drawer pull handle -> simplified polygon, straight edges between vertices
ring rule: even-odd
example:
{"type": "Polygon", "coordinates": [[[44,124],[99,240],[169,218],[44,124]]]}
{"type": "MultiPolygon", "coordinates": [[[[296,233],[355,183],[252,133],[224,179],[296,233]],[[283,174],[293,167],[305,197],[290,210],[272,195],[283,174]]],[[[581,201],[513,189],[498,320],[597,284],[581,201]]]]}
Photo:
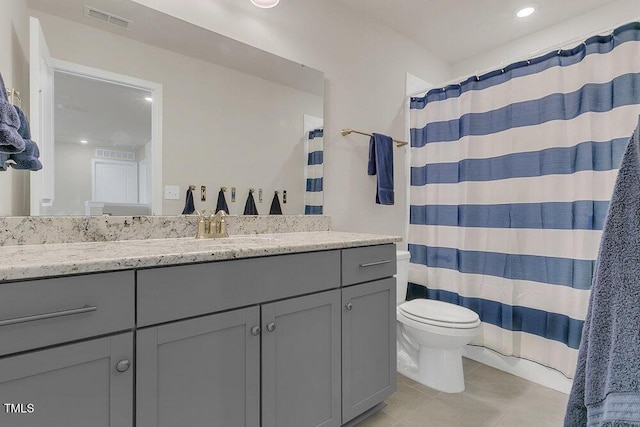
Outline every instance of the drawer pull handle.
{"type": "Polygon", "coordinates": [[[86,305],[84,307],[60,311],[28,316],[15,318],[11,319],[0,320],[0,326],[4,326],[35,321],[48,319],[66,316],[92,312],[97,310],[97,306],[90,306],[86,305]]]}
{"type": "Polygon", "coordinates": [[[266,327],[269,332],[273,332],[276,328],[276,326],[274,322],[270,322],[272,323],[268,323],[266,327]]]}
{"type": "Polygon", "coordinates": [[[380,261],[368,263],[360,264],[361,269],[362,268],[380,265],[387,264],[392,262],[392,260],[382,260],[384,261],[380,261]]]}

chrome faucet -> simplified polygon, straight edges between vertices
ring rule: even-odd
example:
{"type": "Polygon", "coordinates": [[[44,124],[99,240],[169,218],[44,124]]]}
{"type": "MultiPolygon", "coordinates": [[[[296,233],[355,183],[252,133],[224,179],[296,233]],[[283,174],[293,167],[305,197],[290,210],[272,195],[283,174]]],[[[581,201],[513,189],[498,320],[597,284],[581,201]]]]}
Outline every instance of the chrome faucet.
{"type": "Polygon", "coordinates": [[[205,219],[206,211],[200,212],[196,211],[199,217],[196,237],[197,239],[216,238],[228,237],[226,215],[225,211],[221,210],[214,215],[214,211],[213,208],[207,222],[205,219]]]}

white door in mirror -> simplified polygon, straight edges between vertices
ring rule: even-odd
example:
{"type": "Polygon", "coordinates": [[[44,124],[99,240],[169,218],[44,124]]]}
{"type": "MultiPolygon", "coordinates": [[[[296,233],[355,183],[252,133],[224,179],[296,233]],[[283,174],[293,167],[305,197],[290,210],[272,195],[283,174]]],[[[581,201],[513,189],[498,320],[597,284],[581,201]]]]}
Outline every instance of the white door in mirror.
{"type": "Polygon", "coordinates": [[[54,138],[53,115],[54,101],[52,60],[38,19],[30,16],[30,114],[32,139],[39,145],[40,159],[43,165],[43,171],[31,173],[30,196],[30,215],[40,215],[42,207],[48,207],[53,205],[54,197],[54,138]]]}
{"type": "Polygon", "coordinates": [[[137,162],[116,161],[99,159],[92,159],[92,187],[93,189],[92,200],[96,201],[118,203],[138,203],[137,162]]]}

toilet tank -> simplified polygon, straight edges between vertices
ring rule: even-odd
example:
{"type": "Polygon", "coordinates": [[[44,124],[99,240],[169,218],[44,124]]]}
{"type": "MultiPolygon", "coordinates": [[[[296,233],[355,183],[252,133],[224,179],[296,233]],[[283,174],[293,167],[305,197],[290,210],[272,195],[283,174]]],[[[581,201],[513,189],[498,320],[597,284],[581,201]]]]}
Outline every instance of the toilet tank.
{"type": "Polygon", "coordinates": [[[406,300],[407,287],[408,283],[408,273],[410,256],[410,252],[406,251],[396,251],[397,261],[397,267],[396,282],[397,288],[396,303],[398,304],[406,300]]]}

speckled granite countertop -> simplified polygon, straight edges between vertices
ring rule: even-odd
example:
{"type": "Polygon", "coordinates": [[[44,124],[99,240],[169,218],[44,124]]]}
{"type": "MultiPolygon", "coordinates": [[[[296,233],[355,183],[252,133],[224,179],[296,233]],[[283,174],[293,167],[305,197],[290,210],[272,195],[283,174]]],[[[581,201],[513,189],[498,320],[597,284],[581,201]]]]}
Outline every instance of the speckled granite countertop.
{"type": "Polygon", "coordinates": [[[264,256],[345,248],[399,242],[402,238],[394,236],[328,231],[241,235],[223,239],[213,239],[197,240],[193,238],[154,239],[102,242],[91,242],[38,245],[21,245],[0,247],[0,281],[118,270],[148,267],[264,256]]]}

